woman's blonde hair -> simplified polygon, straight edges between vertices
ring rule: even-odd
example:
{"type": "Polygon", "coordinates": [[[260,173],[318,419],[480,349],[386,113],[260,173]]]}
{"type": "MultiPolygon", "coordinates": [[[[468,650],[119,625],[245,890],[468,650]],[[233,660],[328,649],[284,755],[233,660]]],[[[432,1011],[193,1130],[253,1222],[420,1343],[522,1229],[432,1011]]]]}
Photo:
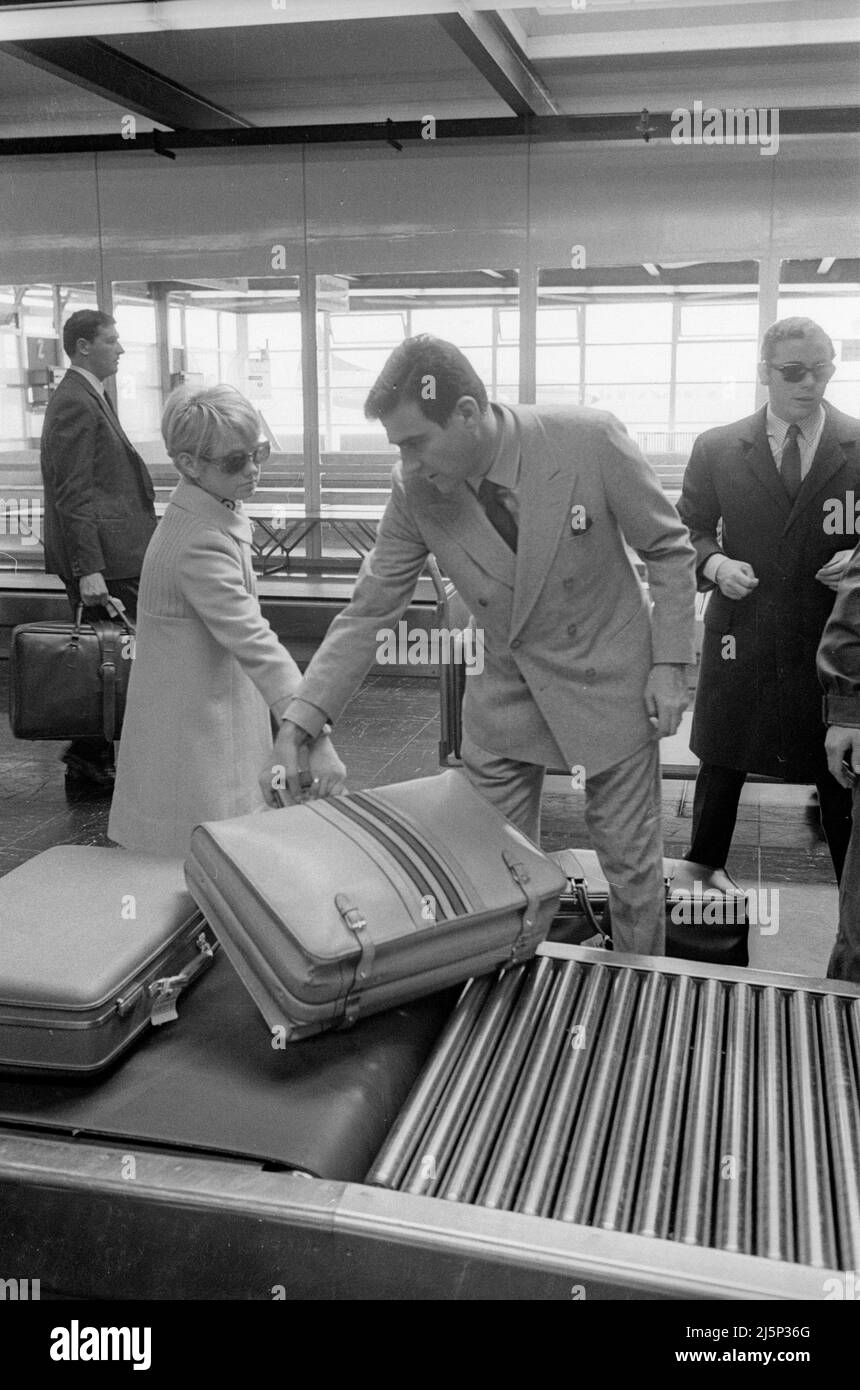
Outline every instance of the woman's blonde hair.
{"type": "Polygon", "coordinates": [[[201,390],[193,390],[184,386],[177,387],[167,399],[162,416],[161,429],[168,455],[175,461],[180,454],[205,457],[217,454],[220,439],[226,431],[236,431],[251,448],[260,438],[262,422],[256,409],[238,390],[228,385],[219,385],[201,390]]]}

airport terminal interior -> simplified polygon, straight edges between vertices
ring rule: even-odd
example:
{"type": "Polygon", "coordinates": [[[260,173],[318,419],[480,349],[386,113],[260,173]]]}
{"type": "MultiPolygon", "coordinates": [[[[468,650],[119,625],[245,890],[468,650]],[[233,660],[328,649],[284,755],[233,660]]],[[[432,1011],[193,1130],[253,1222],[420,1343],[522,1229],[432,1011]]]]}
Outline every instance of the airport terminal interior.
{"type": "MultiPolygon", "coordinates": [[[[124,431],[150,471],[160,518],[178,481],[159,428],[170,391],[230,384],[255,405],[270,452],[249,511],[261,611],[303,669],[346,604],[387,502],[398,453],[363,403],[389,355],[404,339],[427,332],[457,344],[499,404],[598,408],[620,419],[674,505],[697,437],[765,407],[758,367],[763,332],[779,318],[809,317],[833,339],[835,370],[825,400],[849,417],[860,418],[860,256],[858,252],[858,11],[852,0],[611,0],[503,6],[479,0],[170,1],[147,4],[0,5],[0,700],[7,706],[14,628],[71,621],[62,579],[45,571],[40,447],[46,410],[68,366],[61,329],[72,312],[96,308],[114,317],[124,353],[108,388],[124,431]]],[[[267,1032],[223,952],[166,1029],[155,1029],[100,1081],[0,1074],[0,1275],[41,1279],[43,1298],[568,1298],[573,1285],[597,1299],[818,1299],[860,1261],[860,987],[824,981],[839,917],[837,888],[814,787],[761,776],[746,781],[727,867],[750,903],[749,968],[624,958],[563,941],[523,970],[523,992],[574,972],[599,1015],[604,1051],[585,1080],[576,1131],[551,1130],[564,1058],[553,1067],[546,1015],[491,1026],[478,982],[405,1005],[397,1042],[377,1016],[266,1057],[267,1032]],[[522,1196],[554,1133],[556,1198],[522,1196]],[[716,1165],[735,1142],[743,1148],[737,1198],[726,1198],[716,1165]],[[660,1002],[663,1053],[678,1069],[664,1077],[642,1012],[660,1002]],[[217,1045],[217,1008],[230,1009],[241,1059],[217,1045]],[[126,1182],[120,1163],[130,1155],[142,1177],[126,1182]]],[[[460,763],[442,658],[416,661],[378,659],[333,731],[352,793],[431,776],[460,763]]],[[[109,795],[64,780],[63,742],[15,738],[6,719],[0,728],[0,932],[3,878],[54,846],[108,847],[109,795]]],[[[664,856],[680,861],[689,850],[697,763],[689,738],[707,600],[699,593],[688,711],[660,748],[664,856]]],[[[542,849],[591,848],[583,792],[566,769],[550,768],[542,800],[542,849]]],[[[456,628],[464,620],[450,576],[427,568],[406,615],[412,629],[456,628]]]]}

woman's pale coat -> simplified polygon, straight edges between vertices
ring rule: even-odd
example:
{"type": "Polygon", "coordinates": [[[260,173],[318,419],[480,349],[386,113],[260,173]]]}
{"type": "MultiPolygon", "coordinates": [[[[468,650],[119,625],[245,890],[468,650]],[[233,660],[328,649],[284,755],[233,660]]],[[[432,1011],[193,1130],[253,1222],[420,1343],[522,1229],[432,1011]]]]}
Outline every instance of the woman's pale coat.
{"type": "Polygon", "coordinates": [[[238,503],[233,510],[200,488],[183,480],[176,488],[146,553],[140,583],[136,652],[131,675],[108,832],[123,848],[181,857],[187,853],[191,830],[202,821],[223,819],[262,810],[264,804],[257,780],[272,747],[270,712],[279,717],[301,678],[298,668],[261,613],[251,561],[252,525],[238,503]]]}

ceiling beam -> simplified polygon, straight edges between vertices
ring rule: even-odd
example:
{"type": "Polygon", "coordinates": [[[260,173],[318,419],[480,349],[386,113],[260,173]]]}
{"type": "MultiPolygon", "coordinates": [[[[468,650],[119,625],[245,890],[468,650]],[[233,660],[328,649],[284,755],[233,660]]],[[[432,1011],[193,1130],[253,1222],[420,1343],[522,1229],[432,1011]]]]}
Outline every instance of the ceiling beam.
{"type": "Polygon", "coordinates": [[[642,25],[623,28],[578,27],[569,24],[563,31],[529,36],[524,54],[529,62],[545,62],[587,57],[610,57],[629,54],[662,56],[671,52],[693,53],[774,48],[801,49],[805,47],[827,45],[834,47],[860,44],[860,17],[829,18],[824,15],[811,19],[796,19],[789,22],[763,21],[730,24],[704,23],[663,28],[653,27],[653,16],[642,14],[642,25]]]}
{"type": "Polygon", "coordinates": [[[558,115],[559,108],[515,41],[509,29],[493,13],[477,13],[464,4],[458,14],[438,15],[438,23],[496,92],[519,115],[558,115]]]}
{"type": "MultiPolygon", "coordinates": [[[[143,132],[132,142],[113,135],[48,136],[0,139],[0,155],[31,155],[40,154],[182,150],[209,147],[260,147],[290,145],[413,142],[426,150],[428,142],[423,138],[424,120],[411,121],[263,127],[240,129],[220,128],[169,133],[143,132]]],[[[640,112],[575,116],[522,116],[437,120],[434,141],[521,138],[562,143],[613,141],[639,142],[643,138],[640,112]]],[[[820,108],[780,108],[780,139],[802,136],[860,132],[860,106],[820,108]]],[[[669,139],[674,125],[670,113],[648,113],[649,140],[669,139]]]]}
{"type": "Polygon", "coordinates": [[[90,38],[32,40],[20,43],[0,43],[0,52],[41,69],[150,120],[174,130],[208,130],[214,128],[250,128],[252,124],[98,40],[90,38]]]}

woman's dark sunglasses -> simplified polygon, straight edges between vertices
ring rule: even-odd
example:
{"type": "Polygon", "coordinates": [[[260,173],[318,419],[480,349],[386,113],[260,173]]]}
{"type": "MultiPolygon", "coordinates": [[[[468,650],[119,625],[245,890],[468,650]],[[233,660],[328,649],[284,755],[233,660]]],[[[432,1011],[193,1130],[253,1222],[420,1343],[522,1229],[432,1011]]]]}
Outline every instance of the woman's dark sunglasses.
{"type": "Polygon", "coordinates": [[[810,367],[800,362],[778,365],[772,363],[768,364],[770,368],[780,373],[785,381],[792,384],[796,384],[802,382],[808,374],[812,375],[816,382],[821,382],[829,379],[833,374],[835,370],[833,363],[817,363],[810,367]]]}
{"type": "Polygon", "coordinates": [[[214,464],[223,472],[228,475],[234,475],[240,473],[250,459],[255,465],[263,465],[270,457],[271,446],[268,441],[262,441],[251,451],[235,451],[223,456],[201,456],[206,462],[214,464]]]}

